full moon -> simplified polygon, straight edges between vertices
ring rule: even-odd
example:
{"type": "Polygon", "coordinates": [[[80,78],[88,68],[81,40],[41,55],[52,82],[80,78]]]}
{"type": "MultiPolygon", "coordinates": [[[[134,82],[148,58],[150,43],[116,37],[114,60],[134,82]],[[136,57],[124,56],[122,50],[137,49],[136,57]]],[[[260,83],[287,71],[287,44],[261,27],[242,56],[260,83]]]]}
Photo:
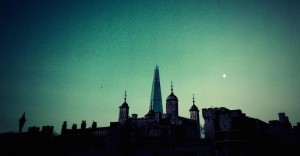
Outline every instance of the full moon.
{"type": "Polygon", "coordinates": [[[221,75],[224,77],[222,78],[226,78],[226,74],[221,75]]]}

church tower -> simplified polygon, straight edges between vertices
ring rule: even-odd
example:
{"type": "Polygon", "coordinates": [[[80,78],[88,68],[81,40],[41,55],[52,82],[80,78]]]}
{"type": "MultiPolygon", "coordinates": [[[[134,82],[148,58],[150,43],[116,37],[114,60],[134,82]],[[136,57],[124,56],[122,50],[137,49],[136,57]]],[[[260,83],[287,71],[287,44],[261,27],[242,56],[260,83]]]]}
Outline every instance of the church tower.
{"type": "Polygon", "coordinates": [[[159,71],[157,64],[156,67],[154,71],[154,75],[152,87],[151,98],[150,102],[150,106],[149,110],[153,109],[154,112],[158,112],[163,113],[162,101],[161,90],[160,84],[159,71]]]}
{"type": "Polygon", "coordinates": [[[193,95],[193,104],[189,111],[190,111],[190,116],[191,120],[194,120],[196,125],[196,131],[198,132],[196,132],[198,139],[200,136],[200,123],[199,114],[199,110],[197,106],[196,107],[195,102],[194,93],[193,95]]]}
{"type": "Polygon", "coordinates": [[[129,115],[129,107],[126,101],[126,97],[127,95],[125,90],[125,94],[124,103],[118,108],[120,109],[119,112],[119,122],[120,124],[124,124],[127,119],[128,119],[129,115]]]}
{"type": "Polygon", "coordinates": [[[173,85],[171,81],[171,94],[167,97],[166,104],[166,112],[167,116],[171,118],[171,123],[173,124],[177,124],[178,116],[178,100],[176,96],[174,95],[173,90],[173,85]]]}

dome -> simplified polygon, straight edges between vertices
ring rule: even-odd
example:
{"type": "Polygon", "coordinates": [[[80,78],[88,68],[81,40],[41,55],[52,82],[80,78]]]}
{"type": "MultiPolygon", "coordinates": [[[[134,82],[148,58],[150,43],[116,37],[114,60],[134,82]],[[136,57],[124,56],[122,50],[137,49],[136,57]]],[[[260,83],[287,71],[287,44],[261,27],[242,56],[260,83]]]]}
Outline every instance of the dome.
{"type": "Polygon", "coordinates": [[[125,102],[118,108],[129,108],[128,104],[125,102]]]}
{"type": "Polygon", "coordinates": [[[198,107],[197,106],[193,104],[189,111],[199,111],[198,107]]]}
{"type": "Polygon", "coordinates": [[[173,92],[167,97],[167,101],[178,101],[177,97],[173,94],[173,92]]]}

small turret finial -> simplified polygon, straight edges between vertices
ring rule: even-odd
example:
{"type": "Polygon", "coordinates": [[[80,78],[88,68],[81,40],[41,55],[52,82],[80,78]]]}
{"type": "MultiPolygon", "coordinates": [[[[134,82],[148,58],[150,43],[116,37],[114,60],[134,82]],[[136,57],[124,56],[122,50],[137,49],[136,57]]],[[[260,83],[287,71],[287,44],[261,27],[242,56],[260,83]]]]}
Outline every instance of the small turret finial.
{"type": "Polygon", "coordinates": [[[171,93],[173,93],[173,82],[171,80],[171,93]]]}
{"type": "Polygon", "coordinates": [[[126,100],[127,94],[125,89],[125,96],[124,100],[126,103],[126,100]]]}
{"type": "Polygon", "coordinates": [[[193,105],[195,105],[195,101],[194,94],[193,95],[193,105]]]}

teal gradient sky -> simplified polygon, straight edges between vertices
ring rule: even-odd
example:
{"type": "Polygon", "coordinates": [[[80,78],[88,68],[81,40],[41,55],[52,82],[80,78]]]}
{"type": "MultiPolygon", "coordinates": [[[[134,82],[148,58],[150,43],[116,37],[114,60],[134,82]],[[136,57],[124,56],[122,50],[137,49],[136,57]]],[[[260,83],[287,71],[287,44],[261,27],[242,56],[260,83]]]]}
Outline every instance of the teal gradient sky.
{"type": "Polygon", "coordinates": [[[179,115],[189,117],[189,109],[192,105],[192,94],[195,94],[196,105],[200,108],[225,107],[232,109],[240,109],[249,116],[266,121],[278,119],[277,112],[286,112],[293,126],[300,121],[300,15],[300,1],[264,0],[241,1],[237,0],[188,1],[147,1],[128,1],[68,0],[60,1],[56,0],[40,1],[5,0],[0,2],[0,116],[0,132],[12,130],[17,131],[19,118],[25,111],[27,119],[24,130],[31,126],[54,125],[56,132],[60,133],[62,122],[67,120],[69,128],[74,123],[80,124],[85,119],[89,128],[94,120],[101,126],[108,126],[111,121],[118,121],[118,108],[124,101],[124,90],[127,90],[127,101],[130,107],[130,114],[137,113],[140,117],[148,112],[154,68],[156,64],[159,66],[163,101],[163,108],[165,113],[165,99],[170,93],[170,82],[174,81],[174,92],[179,100],[179,115]],[[226,78],[221,77],[225,72],[226,78]]]}

